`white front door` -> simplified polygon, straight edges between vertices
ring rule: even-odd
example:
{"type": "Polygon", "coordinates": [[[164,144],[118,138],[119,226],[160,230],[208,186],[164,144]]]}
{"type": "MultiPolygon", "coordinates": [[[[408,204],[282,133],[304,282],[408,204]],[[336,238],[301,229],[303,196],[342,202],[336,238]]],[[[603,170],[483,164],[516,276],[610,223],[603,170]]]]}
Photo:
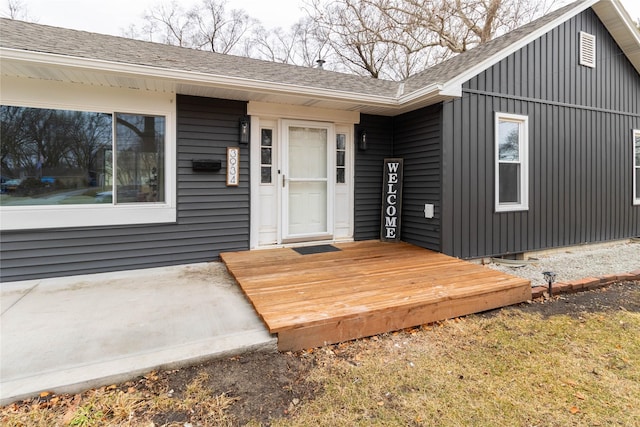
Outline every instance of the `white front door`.
{"type": "Polygon", "coordinates": [[[251,169],[251,248],[265,248],[283,244],[303,242],[349,240],[353,238],[353,124],[299,120],[252,116],[251,169]]]}
{"type": "Polygon", "coordinates": [[[334,138],[333,126],[301,122],[283,121],[283,144],[281,166],[282,178],[282,242],[333,238],[333,193],[334,187],[332,178],[333,164],[333,152],[329,142],[334,138]]]}

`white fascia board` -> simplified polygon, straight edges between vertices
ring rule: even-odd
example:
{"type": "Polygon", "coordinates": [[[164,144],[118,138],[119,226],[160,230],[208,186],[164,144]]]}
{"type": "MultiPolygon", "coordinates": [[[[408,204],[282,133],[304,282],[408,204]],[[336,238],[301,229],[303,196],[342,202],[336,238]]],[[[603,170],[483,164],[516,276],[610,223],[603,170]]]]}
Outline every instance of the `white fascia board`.
{"type": "Polygon", "coordinates": [[[398,107],[398,98],[341,91],[324,88],[316,88],[300,85],[269,82],[229,76],[216,75],[207,73],[160,68],[146,65],[131,64],[37,52],[26,51],[14,49],[0,48],[0,57],[3,61],[10,60],[49,66],[64,67],[102,73],[109,73],[146,79],[163,79],[178,83],[192,84],[242,90],[244,91],[251,90],[270,93],[275,93],[310,97],[314,99],[327,99],[348,101],[372,105],[398,107]]]}
{"type": "MultiPolygon", "coordinates": [[[[611,16],[606,16],[607,8],[612,7],[615,12],[621,20],[622,27],[627,33],[628,31],[629,40],[635,42],[635,44],[640,45],[640,31],[636,26],[636,24],[619,0],[610,0],[606,1],[602,0],[593,5],[594,10],[601,20],[607,21],[607,18],[611,18],[611,16]]],[[[610,30],[614,35],[615,31],[610,30]]]]}
{"type": "Polygon", "coordinates": [[[640,32],[631,18],[622,5],[619,0],[591,0],[574,8],[522,39],[497,53],[486,60],[477,64],[455,78],[443,84],[441,92],[442,96],[462,97],[462,85],[469,80],[550,31],[554,28],[585,10],[592,7],[598,16],[604,23],[608,30],[621,47],[636,69],[640,72],[640,32]],[[613,18],[619,24],[615,29],[610,22],[613,18]]]}
{"type": "Polygon", "coordinates": [[[462,96],[461,87],[459,93],[454,90],[451,90],[439,83],[434,83],[420,89],[399,97],[398,101],[399,107],[406,107],[413,104],[426,103],[428,106],[430,99],[445,97],[458,97],[462,96]]]}
{"type": "Polygon", "coordinates": [[[619,0],[611,0],[605,1],[603,0],[593,5],[593,9],[637,71],[640,73],[640,31],[636,26],[636,24],[619,0]]]}
{"type": "Polygon", "coordinates": [[[484,71],[525,46],[548,32],[557,26],[597,3],[603,1],[618,1],[616,0],[592,0],[579,5],[569,10],[559,17],[552,21],[506,48],[501,50],[491,57],[479,63],[445,83],[444,87],[450,89],[459,86],[461,94],[461,87],[465,82],[484,71]]]}
{"type": "Polygon", "coordinates": [[[462,97],[462,83],[460,82],[457,82],[453,83],[447,83],[449,84],[443,86],[440,92],[441,96],[458,97],[462,97]]]}
{"type": "Polygon", "coordinates": [[[336,110],[296,105],[283,104],[279,104],[257,101],[249,101],[247,108],[247,114],[251,116],[270,117],[284,117],[292,119],[305,120],[316,120],[353,125],[360,123],[360,112],[356,111],[352,111],[336,110]]]}

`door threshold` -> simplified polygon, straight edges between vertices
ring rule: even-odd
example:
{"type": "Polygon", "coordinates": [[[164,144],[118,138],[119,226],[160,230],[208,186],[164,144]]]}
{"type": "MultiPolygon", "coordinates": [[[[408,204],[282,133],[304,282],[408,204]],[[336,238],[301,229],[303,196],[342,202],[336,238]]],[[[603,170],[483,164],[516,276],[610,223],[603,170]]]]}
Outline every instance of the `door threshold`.
{"type": "Polygon", "coordinates": [[[292,239],[288,239],[280,243],[259,246],[251,249],[252,250],[264,250],[282,248],[289,248],[307,246],[325,244],[346,243],[350,242],[354,242],[354,238],[343,238],[335,239],[329,238],[331,239],[319,240],[312,240],[306,239],[303,241],[291,241],[292,239]]]}
{"type": "Polygon", "coordinates": [[[316,244],[320,242],[334,242],[333,235],[319,235],[321,236],[305,237],[293,238],[287,239],[283,239],[282,242],[283,245],[298,244],[316,244]]]}

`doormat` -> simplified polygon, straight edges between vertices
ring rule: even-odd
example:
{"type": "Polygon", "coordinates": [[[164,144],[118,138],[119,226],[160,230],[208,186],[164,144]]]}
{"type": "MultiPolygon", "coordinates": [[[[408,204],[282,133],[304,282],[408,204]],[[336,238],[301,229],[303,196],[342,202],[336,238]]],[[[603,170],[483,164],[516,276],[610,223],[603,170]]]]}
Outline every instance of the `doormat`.
{"type": "Polygon", "coordinates": [[[315,246],[309,246],[292,248],[293,250],[302,255],[316,254],[321,253],[341,251],[342,250],[332,245],[319,245],[315,246]]]}

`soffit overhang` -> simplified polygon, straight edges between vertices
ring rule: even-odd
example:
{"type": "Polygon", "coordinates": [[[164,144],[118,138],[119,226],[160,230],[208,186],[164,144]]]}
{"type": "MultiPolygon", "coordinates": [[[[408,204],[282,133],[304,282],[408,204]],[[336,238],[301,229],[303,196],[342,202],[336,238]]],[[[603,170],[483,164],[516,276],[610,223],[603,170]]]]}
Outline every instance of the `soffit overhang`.
{"type": "Polygon", "coordinates": [[[306,85],[270,81],[193,71],[173,69],[40,52],[0,47],[0,76],[5,77],[31,78],[95,86],[120,88],[245,101],[252,101],[358,112],[366,114],[393,116],[458,97],[462,95],[462,85],[472,77],[492,66],[514,52],[587,8],[592,7],[637,71],[640,73],[640,33],[618,0],[593,0],[579,3],[562,15],[506,48],[477,62],[473,67],[457,72],[440,81],[425,81],[405,93],[405,83],[397,83],[397,93],[383,95],[362,91],[349,91],[306,85]]]}
{"type": "Polygon", "coordinates": [[[291,84],[271,82],[203,73],[150,67],[145,65],[127,64],[37,52],[0,48],[0,72],[2,76],[63,82],[85,85],[197,96],[245,101],[255,101],[358,112],[362,113],[392,116],[440,101],[445,98],[439,96],[437,87],[427,89],[434,92],[418,98],[402,101],[399,95],[395,97],[342,91],[291,84]]]}

